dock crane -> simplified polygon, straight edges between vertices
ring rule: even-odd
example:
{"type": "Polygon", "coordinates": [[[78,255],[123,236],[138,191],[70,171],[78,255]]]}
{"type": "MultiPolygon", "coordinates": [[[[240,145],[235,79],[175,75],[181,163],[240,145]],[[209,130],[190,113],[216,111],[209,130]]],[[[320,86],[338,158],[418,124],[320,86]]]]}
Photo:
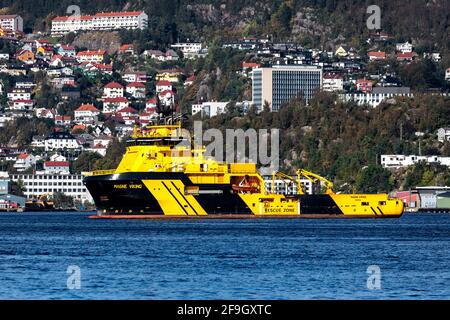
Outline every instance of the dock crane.
{"type": "Polygon", "coordinates": [[[293,178],[294,177],[288,175],[281,172],[272,172],[272,178],[271,193],[275,193],[275,178],[278,177],[284,180],[289,180],[297,186],[297,193],[304,196],[305,192],[301,182],[301,178],[302,176],[313,183],[322,182],[326,189],[325,194],[334,194],[333,187],[333,183],[327,179],[319,175],[303,169],[299,169],[296,171],[297,179],[293,178]]]}

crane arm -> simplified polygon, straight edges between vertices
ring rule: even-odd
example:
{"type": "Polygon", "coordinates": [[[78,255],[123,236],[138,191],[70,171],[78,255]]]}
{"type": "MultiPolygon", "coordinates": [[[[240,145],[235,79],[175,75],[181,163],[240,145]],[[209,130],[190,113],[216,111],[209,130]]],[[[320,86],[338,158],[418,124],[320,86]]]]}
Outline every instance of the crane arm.
{"type": "Polygon", "coordinates": [[[271,192],[274,193],[275,193],[275,178],[278,177],[284,180],[288,180],[296,184],[297,188],[299,194],[304,194],[303,188],[300,182],[300,178],[296,179],[288,175],[281,172],[275,172],[275,170],[272,174],[272,181],[271,192]]]}
{"type": "Polygon", "coordinates": [[[299,176],[303,176],[307,179],[313,183],[320,181],[325,185],[327,194],[332,194],[334,193],[333,188],[333,183],[327,179],[314,173],[308,171],[303,169],[300,169],[296,171],[299,176]]]}

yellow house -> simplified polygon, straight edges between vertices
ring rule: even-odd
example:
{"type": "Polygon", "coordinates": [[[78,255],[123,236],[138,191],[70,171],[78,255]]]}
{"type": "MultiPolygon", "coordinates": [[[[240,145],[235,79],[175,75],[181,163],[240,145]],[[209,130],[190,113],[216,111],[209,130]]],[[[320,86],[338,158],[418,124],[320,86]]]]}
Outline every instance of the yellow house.
{"type": "Polygon", "coordinates": [[[35,57],[34,53],[30,50],[22,50],[17,54],[16,58],[21,61],[25,63],[31,64],[35,62],[35,57]]]}
{"type": "Polygon", "coordinates": [[[337,56],[342,57],[346,57],[348,55],[348,51],[342,46],[339,46],[336,51],[335,54],[337,56]]]}
{"type": "Polygon", "coordinates": [[[159,72],[158,72],[156,76],[156,80],[159,81],[164,81],[174,82],[178,82],[182,74],[180,71],[176,70],[163,70],[159,72]]]}

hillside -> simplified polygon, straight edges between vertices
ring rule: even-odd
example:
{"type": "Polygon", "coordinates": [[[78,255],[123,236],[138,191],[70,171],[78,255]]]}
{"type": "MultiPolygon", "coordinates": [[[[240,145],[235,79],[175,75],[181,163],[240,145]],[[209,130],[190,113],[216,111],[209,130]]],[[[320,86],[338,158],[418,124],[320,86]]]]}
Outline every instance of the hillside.
{"type": "Polygon", "coordinates": [[[79,5],[83,14],[101,11],[143,9],[149,14],[150,25],[148,37],[158,37],[166,43],[189,38],[198,40],[229,39],[244,36],[264,36],[271,35],[276,41],[294,40],[306,45],[327,47],[345,41],[355,45],[362,45],[370,31],[366,26],[366,10],[368,5],[376,4],[381,7],[381,28],[397,40],[409,39],[426,48],[446,49],[450,47],[449,36],[450,2],[445,0],[429,1],[425,0],[399,1],[380,0],[375,3],[371,1],[341,0],[259,0],[255,1],[245,0],[231,0],[218,2],[211,0],[169,0],[165,1],[149,0],[128,1],[124,0],[103,1],[69,0],[54,1],[48,0],[1,0],[2,13],[18,13],[24,17],[27,30],[46,31],[49,27],[52,16],[65,14],[67,7],[74,4],[79,5]]]}

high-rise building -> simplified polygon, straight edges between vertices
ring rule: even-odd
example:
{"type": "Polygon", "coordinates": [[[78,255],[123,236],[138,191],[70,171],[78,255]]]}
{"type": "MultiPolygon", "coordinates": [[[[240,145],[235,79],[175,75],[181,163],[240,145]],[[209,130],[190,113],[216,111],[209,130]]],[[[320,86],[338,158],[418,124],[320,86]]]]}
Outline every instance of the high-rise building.
{"type": "Polygon", "coordinates": [[[322,69],[315,66],[292,66],[288,65],[284,66],[279,65],[268,68],[254,68],[252,74],[252,82],[253,80],[252,92],[253,102],[258,109],[262,110],[266,102],[269,104],[271,111],[278,111],[281,105],[288,102],[292,99],[299,96],[307,102],[312,98],[316,91],[322,89],[323,77],[322,69]]]}

